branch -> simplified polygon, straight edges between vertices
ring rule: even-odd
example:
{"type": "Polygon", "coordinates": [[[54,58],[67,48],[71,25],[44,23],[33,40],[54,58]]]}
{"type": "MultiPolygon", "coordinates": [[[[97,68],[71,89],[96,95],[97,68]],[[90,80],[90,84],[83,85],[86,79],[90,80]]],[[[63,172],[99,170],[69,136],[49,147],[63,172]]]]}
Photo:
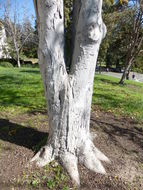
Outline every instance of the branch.
{"type": "Polygon", "coordinates": [[[29,37],[32,33],[27,34],[29,35],[24,39],[24,41],[19,49],[20,52],[22,48],[25,43],[29,37]]]}
{"type": "Polygon", "coordinates": [[[77,86],[83,85],[83,89],[89,81],[93,81],[96,64],[99,48],[101,42],[103,37],[104,37],[106,32],[106,28],[103,22],[102,17],[102,0],[82,0],[81,3],[79,1],[79,6],[78,11],[75,11],[74,16],[76,19],[76,23],[74,49],[72,63],[70,70],[70,73],[76,81],[77,86]],[[81,79],[83,79],[82,83],[81,84],[81,79]]]}

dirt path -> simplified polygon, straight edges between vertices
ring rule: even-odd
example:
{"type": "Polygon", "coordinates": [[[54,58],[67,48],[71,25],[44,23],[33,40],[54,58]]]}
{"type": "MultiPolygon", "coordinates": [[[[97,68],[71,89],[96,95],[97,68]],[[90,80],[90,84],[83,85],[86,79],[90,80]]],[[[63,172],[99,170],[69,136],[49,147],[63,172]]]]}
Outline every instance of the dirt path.
{"type": "MultiPolygon", "coordinates": [[[[95,143],[98,148],[110,158],[112,164],[106,164],[105,167],[107,172],[106,176],[90,172],[83,167],[79,166],[81,181],[81,190],[85,190],[89,189],[94,190],[143,190],[143,123],[138,123],[128,118],[118,118],[113,116],[112,113],[106,113],[97,109],[93,109],[91,119],[91,130],[96,132],[97,136],[95,140],[95,143]]],[[[41,169],[35,167],[31,168],[27,163],[33,155],[34,151],[38,149],[47,137],[47,118],[45,113],[26,114],[22,115],[14,116],[7,113],[0,113],[0,189],[5,190],[5,189],[12,190],[19,189],[17,190],[26,189],[47,189],[53,186],[51,189],[66,190],[70,187],[69,189],[73,189],[69,179],[63,180],[65,179],[60,178],[62,182],[57,182],[52,181],[52,176],[56,173],[56,181],[60,172],[61,172],[60,176],[64,175],[63,171],[55,165],[56,169],[43,168],[41,169]],[[50,187],[50,181],[53,182],[50,187]],[[42,141],[42,143],[38,143],[42,141]]]]}

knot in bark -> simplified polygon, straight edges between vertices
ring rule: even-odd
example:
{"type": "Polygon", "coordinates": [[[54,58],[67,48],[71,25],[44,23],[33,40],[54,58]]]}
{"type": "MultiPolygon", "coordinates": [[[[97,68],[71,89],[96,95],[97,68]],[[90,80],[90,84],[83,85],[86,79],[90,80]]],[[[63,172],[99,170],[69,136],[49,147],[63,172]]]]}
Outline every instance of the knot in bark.
{"type": "Polygon", "coordinates": [[[87,37],[90,41],[94,42],[98,42],[100,40],[101,36],[100,26],[96,23],[91,23],[90,25],[86,26],[87,30],[86,28],[87,32],[87,37]]]}

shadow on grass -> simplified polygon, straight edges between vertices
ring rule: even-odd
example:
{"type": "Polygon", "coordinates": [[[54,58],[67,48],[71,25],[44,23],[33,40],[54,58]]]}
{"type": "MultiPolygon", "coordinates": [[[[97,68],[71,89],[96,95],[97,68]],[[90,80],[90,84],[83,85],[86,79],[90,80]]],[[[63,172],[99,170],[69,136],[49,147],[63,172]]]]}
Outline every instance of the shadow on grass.
{"type": "MultiPolygon", "coordinates": [[[[135,112],[140,112],[140,115],[143,113],[139,110],[143,110],[143,107],[142,100],[135,98],[133,100],[132,96],[131,96],[125,92],[124,91],[124,95],[121,94],[119,97],[118,93],[114,94],[116,93],[112,94],[111,92],[104,94],[106,93],[100,93],[94,92],[93,95],[93,97],[97,97],[95,98],[100,102],[99,105],[103,105],[102,106],[107,108],[108,109],[118,108],[119,110],[123,108],[123,110],[127,111],[128,114],[137,113],[135,112]]],[[[97,105],[99,103],[97,102],[96,102],[97,105]]],[[[94,102],[93,100],[93,103],[96,103],[94,102]]]]}
{"type": "MultiPolygon", "coordinates": [[[[18,85],[16,84],[21,85],[29,84],[27,85],[33,85],[37,84],[37,80],[39,83],[38,78],[35,82],[28,80],[28,79],[23,77],[23,78],[20,76],[0,76],[0,82],[1,80],[0,84],[2,85],[6,84],[5,85],[13,86],[11,85],[18,85]]],[[[25,73],[27,72],[26,70],[25,73]]],[[[21,70],[20,72],[22,72],[21,70]]]]}
{"type": "Polygon", "coordinates": [[[39,76],[40,72],[39,70],[32,70],[28,69],[30,70],[27,69],[26,70],[22,70],[19,72],[25,73],[38,74],[39,76]]]}
{"type": "Polygon", "coordinates": [[[97,81],[110,84],[118,86],[119,85],[120,86],[124,86],[125,85],[120,85],[119,82],[119,80],[118,79],[114,79],[117,81],[113,81],[110,79],[108,79],[96,77],[94,81],[96,84],[97,81]]]}
{"type": "Polygon", "coordinates": [[[0,119],[0,139],[4,141],[9,141],[7,142],[13,143],[17,145],[27,147],[25,148],[31,149],[36,152],[42,146],[46,143],[48,137],[48,133],[42,132],[39,131],[33,128],[27,127],[13,123],[8,120],[4,119],[0,119]]]}
{"type": "Polygon", "coordinates": [[[41,111],[45,105],[45,102],[43,89],[40,78],[36,77],[37,78],[32,78],[30,79],[25,77],[25,76],[19,75],[17,76],[9,75],[7,76],[0,76],[0,106],[8,107],[13,106],[19,106],[25,108],[29,108],[27,109],[33,110],[38,109],[36,110],[41,111]]]}

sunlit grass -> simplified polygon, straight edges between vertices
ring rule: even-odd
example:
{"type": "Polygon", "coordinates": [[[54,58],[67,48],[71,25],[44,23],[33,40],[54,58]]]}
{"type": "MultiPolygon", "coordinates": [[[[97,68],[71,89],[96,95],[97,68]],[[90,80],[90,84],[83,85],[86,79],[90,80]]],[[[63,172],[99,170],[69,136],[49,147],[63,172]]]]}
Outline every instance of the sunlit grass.
{"type": "Polygon", "coordinates": [[[143,83],[139,83],[132,81],[127,81],[126,80],[125,85],[119,85],[119,79],[117,78],[106,76],[100,75],[96,75],[94,83],[93,103],[94,104],[99,105],[103,110],[114,112],[114,114],[119,115],[125,115],[129,116],[138,120],[142,120],[143,118],[143,83]]]}
{"type": "MultiPolygon", "coordinates": [[[[20,68],[22,69],[14,68],[6,68],[0,67],[0,111],[4,111],[11,112],[14,114],[21,112],[46,111],[46,107],[43,89],[40,73],[38,68],[20,68]]],[[[138,120],[143,120],[143,83],[139,83],[131,81],[126,82],[125,85],[118,85],[119,79],[112,77],[100,75],[96,75],[94,83],[93,104],[98,105],[101,109],[112,112],[116,115],[122,115],[129,116],[138,120]]]]}
{"type": "Polygon", "coordinates": [[[0,110],[8,110],[14,112],[33,111],[37,110],[38,111],[45,109],[45,101],[42,83],[40,74],[39,69],[33,68],[20,68],[22,69],[15,68],[9,69],[11,68],[6,68],[0,67],[0,110]]]}

